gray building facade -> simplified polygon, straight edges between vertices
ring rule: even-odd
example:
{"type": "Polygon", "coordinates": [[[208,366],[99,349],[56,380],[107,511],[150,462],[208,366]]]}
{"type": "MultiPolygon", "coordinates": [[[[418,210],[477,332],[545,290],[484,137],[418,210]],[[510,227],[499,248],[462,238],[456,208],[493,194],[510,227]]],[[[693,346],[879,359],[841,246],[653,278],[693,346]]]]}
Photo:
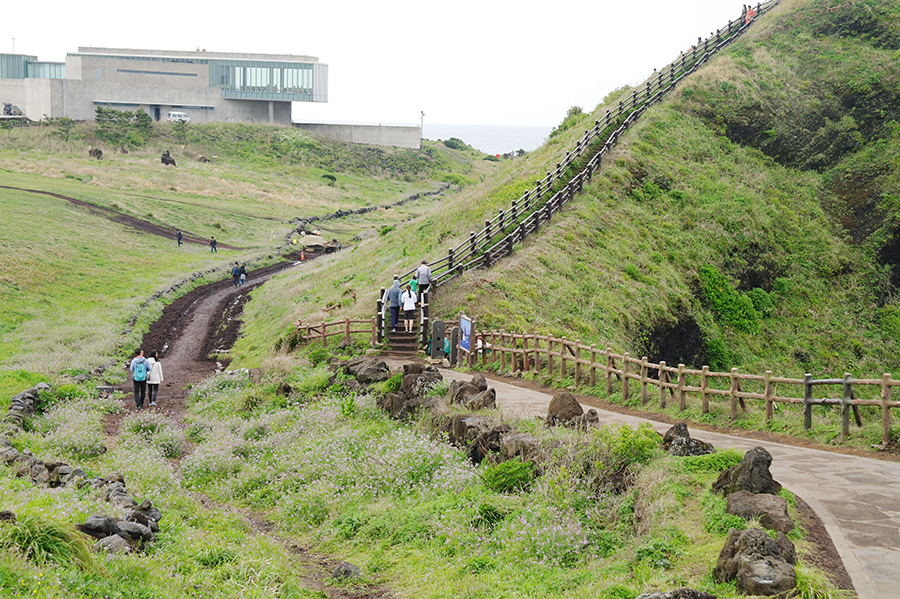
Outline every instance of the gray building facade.
{"type": "Polygon", "coordinates": [[[252,122],[291,125],[291,102],[328,102],[328,66],[309,56],[227,53],[199,51],[168,51],[81,47],[76,52],[68,53],[65,63],[40,62],[35,56],[0,54],[0,101],[16,104],[31,120],[39,120],[45,116],[92,121],[97,106],[128,110],[144,109],[155,121],[164,120],[169,111],[187,112],[192,122],[252,122]]]}

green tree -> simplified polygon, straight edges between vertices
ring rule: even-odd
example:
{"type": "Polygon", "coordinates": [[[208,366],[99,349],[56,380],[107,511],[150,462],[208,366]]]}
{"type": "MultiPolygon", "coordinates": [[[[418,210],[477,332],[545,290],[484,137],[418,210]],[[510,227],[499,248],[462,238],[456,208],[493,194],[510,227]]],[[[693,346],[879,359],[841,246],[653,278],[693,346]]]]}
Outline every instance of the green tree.
{"type": "Polygon", "coordinates": [[[180,119],[173,123],[173,126],[176,137],[182,144],[186,143],[189,124],[186,120],[180,119]]]}
{"type": "Polygon", "coordinates": [[[45,115],[43,119],[44,123],[55,128],[53,134],[61,137],[64,141],[68,142],[73,128],[75,124],[74,120],[68,117],[49,117],[45,115]]]}
{"type": "Polygon", "coordinates": [[[16,127],[18,123],[15,119],[2,119],[0,122],[0,129],[8,131],[8,137],[11,141],[12,130],[16,127]]]}

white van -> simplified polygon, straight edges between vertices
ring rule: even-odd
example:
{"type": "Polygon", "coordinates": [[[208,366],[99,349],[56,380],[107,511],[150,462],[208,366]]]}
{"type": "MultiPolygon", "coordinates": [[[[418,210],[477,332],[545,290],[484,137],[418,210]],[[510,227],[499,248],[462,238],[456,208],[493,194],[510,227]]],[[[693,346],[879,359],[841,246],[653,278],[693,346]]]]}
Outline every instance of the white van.
{"type": "Polygon", "coordinates": [[[170,111],[167,115],[166,120],[169,122],[184,122],[189,123],[191,120],[187,113],[174,111],[170,111]]]}

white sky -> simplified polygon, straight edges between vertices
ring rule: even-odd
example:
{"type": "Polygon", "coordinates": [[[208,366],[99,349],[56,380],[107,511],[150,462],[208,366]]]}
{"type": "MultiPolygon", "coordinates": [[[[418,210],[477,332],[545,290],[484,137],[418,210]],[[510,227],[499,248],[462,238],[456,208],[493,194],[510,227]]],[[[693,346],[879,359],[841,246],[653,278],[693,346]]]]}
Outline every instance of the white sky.
{"type": "Polygon", "coordinates": [[[423,110],[425,123],[438,123],[531,126],[556,126],[572,105],[591,110],[614,88],[637,84],[676,57],[679,51],[740,15],[741,3],[724,0],[685,0],[665,3],[659,0],[603,1],[567,0],[540,2],[500,0],[460,0],[431,4],[406,0],[369,1],[337,0],[206,3],[169,1],[96,4],[51,0],[39,4],[42,17],[20,4],[15,18],[0,18],[0,53],[14,53],[36,55],[42,61],[61,62],[80,46],[153,49],[309,55],[329,65],[328,104],[294,103],[293,120],[418,125],[423,110]]]}

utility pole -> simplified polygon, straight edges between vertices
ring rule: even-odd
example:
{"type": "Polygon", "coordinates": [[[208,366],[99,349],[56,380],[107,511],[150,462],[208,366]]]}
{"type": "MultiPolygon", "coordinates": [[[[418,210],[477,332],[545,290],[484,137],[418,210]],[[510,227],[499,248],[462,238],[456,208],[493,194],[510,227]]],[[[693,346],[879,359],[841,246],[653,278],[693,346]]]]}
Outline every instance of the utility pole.
{"type": "Polygon", "coordinates": [[[423,127],[424,123],[424,118],[425,114],[424,111],[419,111],[421,112],[420,121],[420,140],[424,138],[424,134],[423,136],[424,131],[423,127]]]}

